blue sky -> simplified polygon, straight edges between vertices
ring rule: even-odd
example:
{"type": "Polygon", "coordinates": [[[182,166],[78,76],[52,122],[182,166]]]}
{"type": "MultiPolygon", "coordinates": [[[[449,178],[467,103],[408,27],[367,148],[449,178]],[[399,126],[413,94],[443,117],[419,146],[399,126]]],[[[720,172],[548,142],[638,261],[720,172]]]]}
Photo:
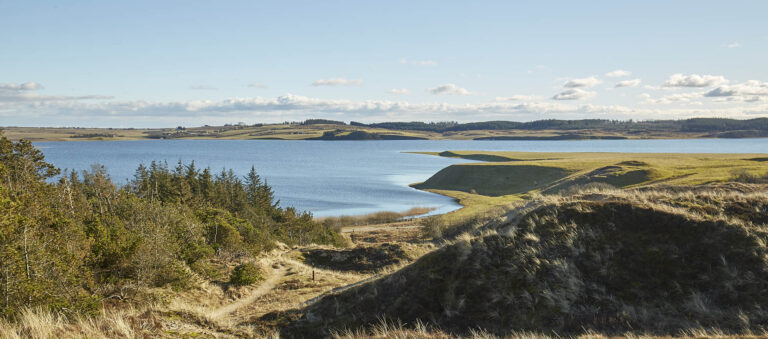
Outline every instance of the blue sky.
{"type": "Polygon", "coordinates": [[[459,121],[605,118],[610,119],[663,119],[708,116],[747,118],[768,115],[768,2],[764,1],[366,1],[0,1],[0,125],[136,127],[269,122],[315,118],[363,121],[459,121]]]}

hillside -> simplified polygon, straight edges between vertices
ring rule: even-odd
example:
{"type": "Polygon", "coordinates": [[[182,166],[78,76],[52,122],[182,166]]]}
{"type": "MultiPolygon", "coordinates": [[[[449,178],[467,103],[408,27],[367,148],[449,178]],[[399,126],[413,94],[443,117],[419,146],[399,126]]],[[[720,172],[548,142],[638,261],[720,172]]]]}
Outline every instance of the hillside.
{"type": "Polygon", "coordinates": [[[428,154],[481,161],[473,163],[453,165],[445,168],[422,183],[412,185],[420,189],[439,191],[444,194],[448,191],[471,193],[487,196],[502,196],[536,192],[545,193],[556,193],[586,184],[606,184],[614,187],[625,188],[661,184],[676,184],[693,185],[714,182],[726,181],[741,173],[764,175],[767,171],[765,154],[684,154],[662,153],[561,153],[515,152],[449,151],[438,153],[424,152],[428,154]]]}
{"type": "Polygon", "coordinates": [[[33,141],[131,140],[154,139],[191,139],[284,140],[417,140],[421,139],[482,140],[583,140],[606,139],[664,139],[687,138],[745,138],[768,137],[768,118],[743,120],[712,118],[696,118],[683,120],[626,121],[593,119],[577,120],[543,120],[527,122],[503,121],[492,121],[467,123],[447,122],[389,122],[365,124],[356,122],[345,122],[321,119],[309,119],[302,122],[288,122],[276,124],[229,124],[222,126],[210,126],[143,129],[133,128],[20,127],[10,126],[0,127],[11,140],[27,139],[33,141]]]}
{"type": "Polygon", "coordinates": [[[449,333],[464,334],[479,328],[498,335],[530,331],[571,335],[591,330],[606,334],[640,333],[664,335],[701,328],[718,328],[726,333],[761,332],[768,324],[768,259],[767,196],[764,186],[738,186],[681,187],[640,191],[591,191],[571,196],[550,196],[501,215],[397,272],[380,279],[325,298],[297,313],[298,319],[287,328],[289,336],[301,336],[331,329],[358,328],[377,323],[381,317],[412,325],[420,322],[449,333]]]}

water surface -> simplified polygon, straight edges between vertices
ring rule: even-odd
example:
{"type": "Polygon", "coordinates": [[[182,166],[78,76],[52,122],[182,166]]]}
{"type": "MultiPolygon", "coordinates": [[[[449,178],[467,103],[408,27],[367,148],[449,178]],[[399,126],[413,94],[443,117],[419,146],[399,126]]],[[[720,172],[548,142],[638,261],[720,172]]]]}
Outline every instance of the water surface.
{"type": "Polygon", "coordinates": [[[407,184],[423,181],[441,169],[451,164],[469,162],[465,160],[406,153],[412,151],[479,150],[496,151],[575,152],[763,153],[768,151],[768,139],[692,139],[688,140],[598,140],[576,141],[472,141],[450,140],[364,141],[288,141],[266,140],[175,140],[40,142],[34,144],[43,150],[48,161],[63,169],[85,170],[96,163],[106,166],[112,178],[119,183],[126,183],[133,175],[139,164],[148,164],[152,161],[167,161],[171,167],[180,160],[186,163],[194,161],[198,167],[210,167],[215,173],[223,168],[231,169],[243,176],[253,165],[257,171],[273,188],[282,206],[291,206],[312,212],[317,216],[355,215],[385,210],[392,211],[404,211],[416,206],[435,207],[435,213],[444,213],[460,207],[452,198],[412,189],[407,184]]]}

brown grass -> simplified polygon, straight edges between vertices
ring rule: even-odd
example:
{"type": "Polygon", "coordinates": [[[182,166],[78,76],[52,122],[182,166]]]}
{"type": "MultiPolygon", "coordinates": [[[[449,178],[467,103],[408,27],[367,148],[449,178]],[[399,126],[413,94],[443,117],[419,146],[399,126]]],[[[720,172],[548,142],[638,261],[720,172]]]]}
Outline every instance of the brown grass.
{"type": "Polygon", "coordinates": [[[326,298],[306,309],[298,310],[303,315],[287,332],[300,335],[330,328],[369,328],[382,315],[413,324],[420,319],[441,330],[468,335],[473,328],[484,328],[497,335],[508,335],[510,331],[542,331],[578,336],[587,328],[612,336],[636,330],[655,335],[682,335],[705,326],[722,329],[722,333],[748,335],[750,330],[761,333],[768,315],[760,308],[767,300],[762,292],[768,283],[767,254],[768,195],[765,186],[719,184],[695,188],[665,187],[630,191],[591,187],[572,195],[534,196],[531,202],[467,228],[443,247],[390,275],[326,298]]]}
{"type": "Polygon", "coordinates": [[[404,212],[400,212],[384,211],[372,213],[364,215],[352,216],[328,217],[314,218],[318,221],[330,227],[338,229],[338,228],[352,226],[361,226],[396,222],[405,218],[413,217],[426,214],[434,210],[436,208],[428,207],[414,207],[404,212]]]}

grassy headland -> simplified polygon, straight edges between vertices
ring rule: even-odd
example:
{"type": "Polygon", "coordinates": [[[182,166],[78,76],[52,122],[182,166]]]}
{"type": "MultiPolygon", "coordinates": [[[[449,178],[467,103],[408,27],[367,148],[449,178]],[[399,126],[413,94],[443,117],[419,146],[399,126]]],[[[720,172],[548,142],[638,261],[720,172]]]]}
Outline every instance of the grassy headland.
{"type": "Polygon", "coordinates": [[[738,176],[765,176],[768,172],[768,154],[681,154],[659,153],[558,153],[448,151],[440,153],[428,152],[424,154],[484,161],[472,163],[452,165],[440,171],[424,182],[412,185],[417,188],[457,198],[465,207],[453,216],[470,216],[496,206],[502,206],[511,202],[528,198],[535,194],[559,194],[587,185],[604,185],[617,188],[634,188],[661,185],[696,185],[708,183],[729,181],[738,176]]]}
{"type": "Polygon", "coordinates": [[[412,140],[425,139],[438,140],[443,139],[466,140],[579,140],[602,139],[673,139],[696,138],[743,138],[768,137],[768,118],[741,120],[710,118],[699,118],[683,120],[635,121],[599,120],[544,120],[528,122],[496,121],[467,123],[445,122],[430,123],[418,122],[390,122],[366,124],[318,119],[278,124],[235,125],[146,129],[122,128],[64,128],[42,127],[2,127],[10,140],[26,139],[34,141],[120,140],[165,139],[223,139],[254,140],[258,139],[275,140],[412,140]]]}

